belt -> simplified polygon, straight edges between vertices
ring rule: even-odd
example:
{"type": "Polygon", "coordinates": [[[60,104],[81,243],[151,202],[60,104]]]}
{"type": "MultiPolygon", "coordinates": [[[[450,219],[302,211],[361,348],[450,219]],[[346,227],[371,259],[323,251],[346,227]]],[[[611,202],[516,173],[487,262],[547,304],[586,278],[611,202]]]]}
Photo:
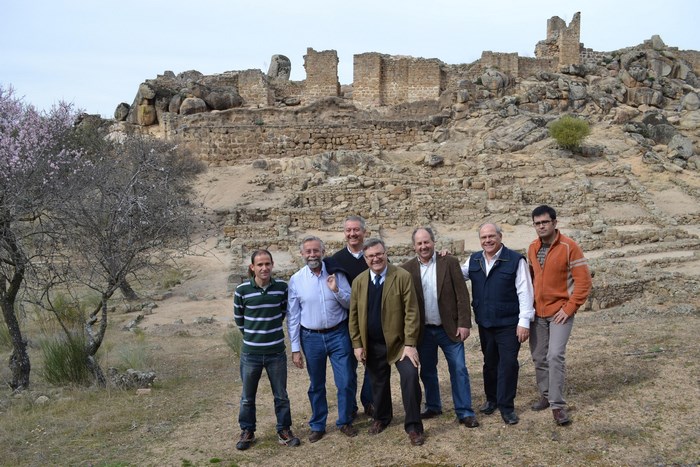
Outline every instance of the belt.
{"type": "Polygon", "coordinates": [[[310,329],[303,326],[301,326],[302,330],[313,333],[316,333],[323,334],[335,331],[339,329],[342,325],[346,323],[346,320],[344,320],[332,327],[325,329],[310,329]]]}

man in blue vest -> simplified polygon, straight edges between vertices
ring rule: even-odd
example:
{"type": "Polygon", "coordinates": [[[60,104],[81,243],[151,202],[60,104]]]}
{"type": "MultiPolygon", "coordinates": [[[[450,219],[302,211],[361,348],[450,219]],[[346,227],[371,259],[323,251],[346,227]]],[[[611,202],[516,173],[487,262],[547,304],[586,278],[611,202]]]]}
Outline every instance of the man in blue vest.
{"type": "Polygon", "coordinates": [[[472,306],[478,326],[481,346],[484,357],[483,373],[486,401],[480,408],[480,412],[490,416],[498,408],[505,423],[511,425],[517,424],[519,419],[514,410],[514,399],[516,394],[519,369],[518,356],[521,344],[529,338],[529,325],[534,316],[532,283],[527,263],[523,255],[509,249],[502,244],[502,229],[494,223],[485,223],[479,229],[479,239],[483,251],[474,253],[462,268],[464,279],[472,281],[472,306]]]}

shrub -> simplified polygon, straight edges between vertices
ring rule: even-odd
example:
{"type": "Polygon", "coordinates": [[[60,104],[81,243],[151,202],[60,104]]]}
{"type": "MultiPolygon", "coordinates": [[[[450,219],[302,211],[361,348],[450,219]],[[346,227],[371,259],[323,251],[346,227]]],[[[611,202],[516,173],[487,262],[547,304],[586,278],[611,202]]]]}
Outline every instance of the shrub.
{"type": "Polygon", "coordinates": [[[72,384],[87,385],[91,380],[91,375],[86,363],[89,355],[86,348],[84,336],[80,333],[74,333],[70,335],[64,335],[60,337],[49,337],[40,341],[40,346],[44,359],[43,375],[47,382],[55,385],[72,384]]]}
{"type": "Polygon", "coordinates": [[[577,150],[584,138],[590,134],[590,128],[587,121],[567,115],[553,122],[549,126],[549,130],[550,136],[556,140],[560,147],[571,150],[577,150]]]}
{"type": "Polygon", "coordinates": [[[235,328],[224,334],[223,338],[227,345],[233,352],[236,357],[240,357],[243,341],[243,337],[240,331],[235,328]]]}
{"type": "Polygon", "coordinates": [[[153,361],[152,354],[146,340],[146,334],[139,330],[134,330],[135,342],[127,344],[122,343],[117,351],[118,362],[116,366],[118,369],[124,371],[129,369],[140,370],[150,370],[153,366],[153,361]]]}

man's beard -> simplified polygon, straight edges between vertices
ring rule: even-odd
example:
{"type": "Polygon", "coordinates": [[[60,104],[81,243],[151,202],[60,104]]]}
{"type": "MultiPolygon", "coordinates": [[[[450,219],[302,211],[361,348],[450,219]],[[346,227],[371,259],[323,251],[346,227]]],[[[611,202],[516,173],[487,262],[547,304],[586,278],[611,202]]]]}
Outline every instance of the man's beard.
{"type": "Polygon", "coordinates": [[[307,265],[310,269],[316,269],[320,267],[321,265],[321,259],[309,259],[305,261],[307,265]]]}

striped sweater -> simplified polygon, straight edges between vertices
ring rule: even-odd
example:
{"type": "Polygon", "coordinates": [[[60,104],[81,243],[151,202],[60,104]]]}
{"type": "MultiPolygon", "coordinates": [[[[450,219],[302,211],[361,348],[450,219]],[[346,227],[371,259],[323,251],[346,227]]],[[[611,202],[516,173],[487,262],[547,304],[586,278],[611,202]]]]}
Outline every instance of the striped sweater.
{"type": "Polygon", "coordinates": [[[276,279],[271,279],[270,285],[265,289],[257,286],[253,278],[237,286],[234,295],[234,320],[243,335],[243,341],[242,352],[254,354],[272,354],[281,352],[285,350],[285,339],[283,323],[287,306],[287,282],[276,279]]]}
{"type": "Polygon", "coordinates": [[[537,254],[542,245],[542,241],[538,238],[530,244],[528,251],[528,260],[533,276],[536,315],[540,317],[549,317],[554,315],[562,308],[567,315],[572,316],[585,302],[592,288],[592,280],[587,261],[579,245],[573,240],[557,231],[557,235],[547,253],[542,267],[538,261],[537,254]]]}

